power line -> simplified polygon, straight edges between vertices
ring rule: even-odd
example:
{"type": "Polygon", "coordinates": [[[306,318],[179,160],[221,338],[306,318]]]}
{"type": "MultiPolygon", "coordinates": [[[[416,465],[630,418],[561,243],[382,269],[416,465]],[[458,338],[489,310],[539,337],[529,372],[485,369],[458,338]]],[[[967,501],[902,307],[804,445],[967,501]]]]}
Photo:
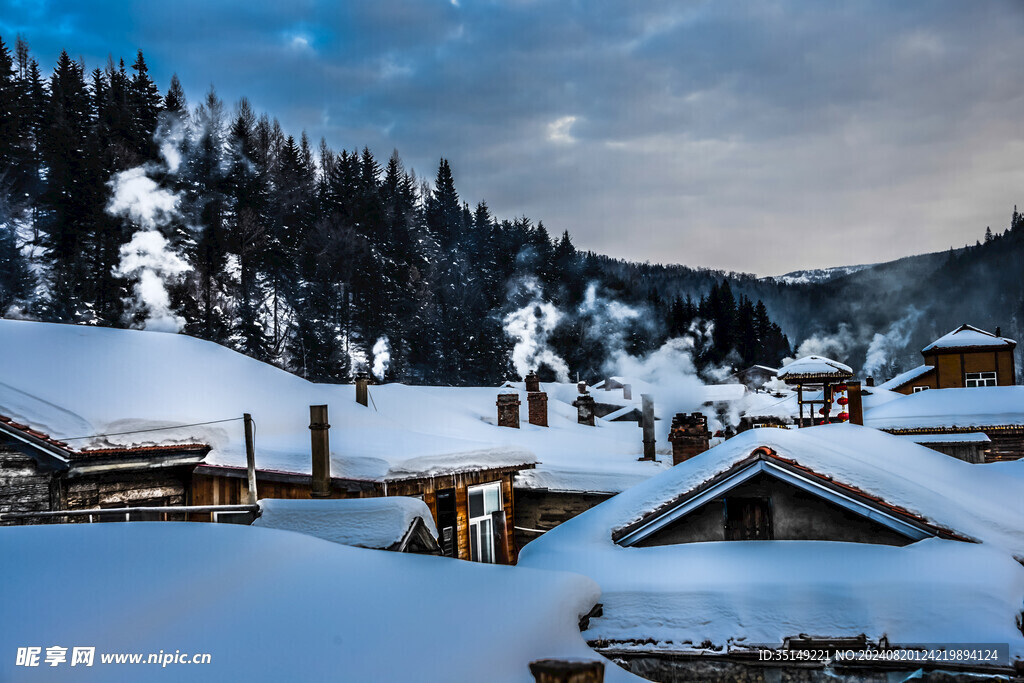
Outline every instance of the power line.
{"type": "Polygon", "coordinates": [[[144,429],[112,433],[97,434],[84,436],[80,436],[60,439],[62,441],[67,441],[123,435],[167,430],[231,422],[243,420],[241,417],[227,419],[188,424],[168,426],[164,427],[144,429]]]}

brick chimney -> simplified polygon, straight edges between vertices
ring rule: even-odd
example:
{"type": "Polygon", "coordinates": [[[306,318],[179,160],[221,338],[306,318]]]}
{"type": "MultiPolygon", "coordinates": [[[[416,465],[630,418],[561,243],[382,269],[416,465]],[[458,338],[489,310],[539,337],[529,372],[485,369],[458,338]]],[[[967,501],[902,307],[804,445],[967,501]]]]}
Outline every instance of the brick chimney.
{"type": "Polygon", "coordinates": [[[326,498],[330,496],[331,486],[329,436],[328,405],[310,405],[310,421],[312,457],[311,498],[326,498]]]}
{"type": "Polygon", "coordinates": [[[528,408],[528,422],[533,425],[548,427],[547,414],[547,394],[541,391],[539,379],[535,371],[532,371],[524,378],[527,392],[528,408]]]}
{"type": "Polygon", "coordinates": [[[498,415],[498,426],[503,427],[519,428],[520,424],[520,407],[521,403],[517,392],[514,391],[498,394],[496,403],[498,415]]]}
{"type": "Polygon", "coordinates": [[[673,464],[677,465],[709,449],[710,434],[707,427],[707,419],[702,413],[696,412],[689,415],[682,413],[676,414],[672,422],[669,438],[673,448],[673,464]]]}
{"type": "Polygon", "coordinates": [[[361,372],[355,377],[356,402],[364,406],[368,406],[368,388],[370,381],[369,377],[365,372],[361,372]]]}
{"type": "Polygon", "coordinates": [[[874,377],[870,376],[865,379],[865,386],[870,387],[871,387],[875,386],[874,377]]]}
{"type": "MultiPolygon", "coordinates": [[[[858,381],[847,381],[848,395],[848,400],[847,411],[849,415],[849,423],[853,424],[864,425],[861,383],[858,381]]],[[[869,383],[868,386],[874,386],[869,383]]]]}
{"type": "Polygon", "coordinates": [[[578,409],[578,423],[591,426],[595,426],[595,400],[590,394],[584,393],[576,398],[573,404],[578,409]]]}
{"type": "Polygon", "coordinates": [[[524,378],[527,392],[541,392],[539,379],[535,371],[532,371],[524,378]]]}
{"type": "Polygon", "coordinates": [[[580,381],[577,383],[578,393],[581,394],[587,394],[587,381],[580,381]]]}

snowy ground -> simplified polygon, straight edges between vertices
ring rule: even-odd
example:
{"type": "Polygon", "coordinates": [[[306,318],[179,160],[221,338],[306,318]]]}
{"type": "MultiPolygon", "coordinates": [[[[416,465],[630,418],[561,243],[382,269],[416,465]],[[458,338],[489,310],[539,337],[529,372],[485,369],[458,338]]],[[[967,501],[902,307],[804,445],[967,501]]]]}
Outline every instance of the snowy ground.
{"type": "MultiPolygon", "coordinates": [[[[0,627],[0,680],[9,681],[326,681],[532,681],[528,662],[544,658],[598,658],[582,641],[577,621],[600,597],[596,584],[583,576],[459,562],[455,560],[345,547],[293,532],[229,525],[177,523],[115,523],[0,528],[0,603],[4,608],[0,627]],[[210,664],[101,664],[101,653],[160,653],[210,653],[210,664]],[[16,667],[17,647],[42,647],[42,660],[50,646],[68,647],[68,661],[53,667],[16,667]],[[69,665],[72,647],[96,647],[93,667],[69,665]]],[[[608,681],[636,680],[608,662],[608,681]]]]}

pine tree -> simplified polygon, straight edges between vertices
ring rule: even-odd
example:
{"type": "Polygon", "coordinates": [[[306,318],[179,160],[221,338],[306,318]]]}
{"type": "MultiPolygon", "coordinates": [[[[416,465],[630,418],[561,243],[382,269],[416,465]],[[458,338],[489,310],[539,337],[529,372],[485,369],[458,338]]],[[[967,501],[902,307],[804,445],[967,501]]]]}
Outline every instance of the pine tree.
{"type": "Polygon", "coordinates": [[[95,214],[88,192],[83,191],[86,177],[85,156],[90,129],[89,100],[82,65],[72,60],[65,51],[61,53],[50,81],[50,94],[43,149],[47,173],[47,187],[42,200],[44,210],[45,242],[51,265],[47,314],[54,319],[64,321],[85,320],[89,317],[82,289],[87,280],[84,255],[91,230],[90,220],[95,214]]]}
{"type": "Polygon", "coordinates": [[[131,68],[134,72],[128,90],[128,101],[130,105],[132,118],[131,123],[132,140],[135,151],[144,159],[155,159],[157,152],[157,146],[153,138],[157,127],[158,116],[162,108],[162,99],[158,88],[149,75],[147,66],[141,48],[131,68]]]}

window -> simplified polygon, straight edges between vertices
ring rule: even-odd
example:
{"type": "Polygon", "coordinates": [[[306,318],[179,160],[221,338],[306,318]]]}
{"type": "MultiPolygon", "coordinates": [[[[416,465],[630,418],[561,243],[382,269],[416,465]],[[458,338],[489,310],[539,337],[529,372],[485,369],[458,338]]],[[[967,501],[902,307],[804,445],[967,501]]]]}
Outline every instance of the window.
{"type": "Polygon", "coordinates": [[[740,498],[728,497],[725,501],[725,540],[770,540],[774,538],[772,523],[770,500],[766,498],[740,498]]]}
{"type": "Polygon", "coordinates": [[[500,481],[488,484],[469,488],[468,493],[469,520],[470,524],[469,534],[470,540],[471,560],[486,563],[495,563],[494,532],[495,532],[491,514],[502,510],[500,481]]]}
{"type": "Polygon", "coordinates": [[[965,386],[970,387],[997,386],[997,376],[995,372],[974,372],[965,374],[965,386]]]}
{"type": "Polygon", "coordinates": [[[913,393],[916,393],[927,390],[931,387],[925,386],[914,386],[913,389],[913,393]]]}

